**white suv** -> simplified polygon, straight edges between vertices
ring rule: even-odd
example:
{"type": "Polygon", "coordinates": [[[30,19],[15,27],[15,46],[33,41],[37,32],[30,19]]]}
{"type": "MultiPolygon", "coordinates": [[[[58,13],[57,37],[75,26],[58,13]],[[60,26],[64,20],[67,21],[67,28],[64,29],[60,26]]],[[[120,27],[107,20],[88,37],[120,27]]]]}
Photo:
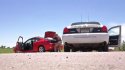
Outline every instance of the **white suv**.
{"type": "MultiPolygon", "coordinates": [[[[85,51],[93,50],[94,48],[94,50],[103,51],[108,51],[108,46],[110,40],[111,42],[110,44],[114,45],[118,45],[120,41],[119,41],[121,37],[120,36],[120,32],[119,35],[112,35],[110,38],[107,27],[103,25],[102,25],[98,22],[75,22],[77,23],[72,23],[71,26],[68,26],[64,28],[63,33],[62,39],[64,44],[64,51],[66,52],[70,52],[72,50],[74,52],[78,50],[85,51]]],[[[117,27],[122,28],[120,27],[122,26],[116,26],[116,27],[112,27],[110,30],[117,27]]],[[[119,31],[121,30],[120,28],[119,31]]]]}

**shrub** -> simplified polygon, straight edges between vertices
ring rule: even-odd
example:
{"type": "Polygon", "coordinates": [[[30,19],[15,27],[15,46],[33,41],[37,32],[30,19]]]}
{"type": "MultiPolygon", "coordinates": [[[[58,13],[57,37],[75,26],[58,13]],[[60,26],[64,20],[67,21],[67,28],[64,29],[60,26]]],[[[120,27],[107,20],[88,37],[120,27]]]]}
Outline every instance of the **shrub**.
{"type": "Polygon", "coordinates": [[[115,47],[115,51],[125,51],[125,43],[122,43],[124,44],[120,47],[115,47]]]}

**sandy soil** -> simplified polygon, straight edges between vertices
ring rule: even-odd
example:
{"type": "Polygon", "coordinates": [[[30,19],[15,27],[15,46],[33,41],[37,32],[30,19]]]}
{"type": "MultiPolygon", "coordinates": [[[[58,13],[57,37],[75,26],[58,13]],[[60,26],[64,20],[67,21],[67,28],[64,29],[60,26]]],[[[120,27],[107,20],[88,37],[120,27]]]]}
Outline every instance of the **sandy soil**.
{"type": "Polygon", "coordinates": [[[82,52],[66,53],[52,53],[49,52],[45,53],[21,53],[5,54],[0,54],[0,70],[125,70],[125,52],[82,52]]]}

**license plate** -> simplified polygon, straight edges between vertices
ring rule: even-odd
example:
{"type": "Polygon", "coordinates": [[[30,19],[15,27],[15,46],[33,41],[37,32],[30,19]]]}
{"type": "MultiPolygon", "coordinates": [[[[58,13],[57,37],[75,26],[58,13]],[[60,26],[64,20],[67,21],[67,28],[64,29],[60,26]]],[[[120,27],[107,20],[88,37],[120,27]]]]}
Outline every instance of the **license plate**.
{"type": "Polygon", "coordinates": [[[81,31],[81,33],[87,33],[91,30],[88,28],[82,28],[81,31]]]}

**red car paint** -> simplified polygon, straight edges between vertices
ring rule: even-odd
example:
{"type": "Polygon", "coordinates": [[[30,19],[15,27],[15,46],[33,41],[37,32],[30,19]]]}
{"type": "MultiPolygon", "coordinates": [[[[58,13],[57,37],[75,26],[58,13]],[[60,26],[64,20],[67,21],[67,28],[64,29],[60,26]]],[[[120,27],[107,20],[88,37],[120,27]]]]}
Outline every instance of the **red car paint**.
{"type": "MultiPolygon", "coordinates": [[[[44,46],[46,52],[47,51],[53,51],[54,49],[55,43],[51,43],[51,42],[44,38],[38,37],[34,37],[27,40],[27,41],[31,39],[38,38],[39,40],[35,42],[33,42],[32,49],[28,49],[28,50],[21,49],[22,45],[21,47],[19,42],[17,42],[15,49],[14,47],[14,52],[39,52],[39,48],[40,46],[44,46]]],[[[25,41],[24,43],[26,43],[25,41]]]]}
{"type": "Polygon", "coordinates": [[[57,32],[51,31],[46,31],[45,34],[44,38],[50,37],[53,38],[56,33],[57,32]]]}
{"type": "Polygon", "coordinates": [[[39,52],[39,47],[42,46],[45,48],[45,51],[54,51],[54,46],[55,46],[55,43],[52,43],[50,40],[46,39],[47,37],[51,37],[52,38],[54,37],[54,34],[56,34],[56,32],[53,32],[53,31],[47,31],[47,32],[45,32],[45,38],[42,38],[42,37],[33,37],[33,38],[31,38],[25,41],[25,42],[23,43],[23,37],[20,36],[18,39],[17,43],[16,43],[16,47],[15,46],[13,50],[14,50],[14,52],[39,52]],[[30,46],[27,46],[27,42],[31,40],[32,41],[33,41],[32,44],[30,44],[30,46]],[[22,42],[19,42],[20,38],[22,39],[22,42]],[[26,45],[26,46],[25,46],[26,45]],[[31,46],[32,46],[32,47],[31,46]],[[28,47],[28,48],[27,48],[28,47]],[[30,48],[29,48],[30,47],[30,48]]]}

